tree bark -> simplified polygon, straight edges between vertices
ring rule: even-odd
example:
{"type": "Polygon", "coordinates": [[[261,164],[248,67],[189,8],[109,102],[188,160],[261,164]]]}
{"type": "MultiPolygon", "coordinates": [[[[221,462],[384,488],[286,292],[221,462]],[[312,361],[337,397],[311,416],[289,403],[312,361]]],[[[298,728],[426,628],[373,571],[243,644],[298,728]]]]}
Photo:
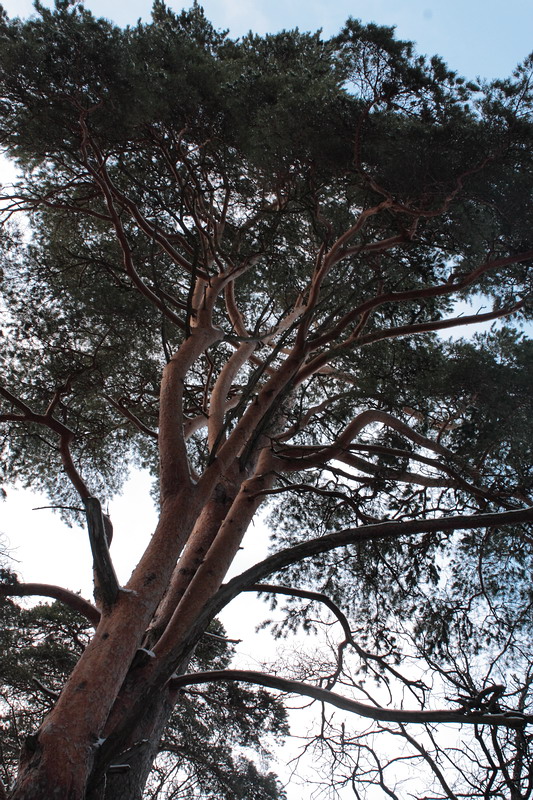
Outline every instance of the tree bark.
{"type": "Polygon", "coordinates": [[[18,779],[10,800],[39,800],[57,797],[63,800],[85,800],[87,783],[93,765],[97,742],[138,649],[145,631],[169,581],[178,554],[190,531],[205,497],[187,492],[168,501],[147,551],[132,575],[126,591],[120,591],[118,601],[111,611],[103,616],[94,636],[75,668],[58,701],[35,736],[29,737],[23,749],[18,779]]]}
{"type": "Polygon", "coordinates": [[[157,694],[143,716],[132,730],[124,751],[116,761],[117,765],[124,765],[130,768],[122,772],[108,771],[102,779],[101,775],[95,784],[89,788],[86,800],[142,800],[144,790],[159,748],[159,743],[172,713],[179,692],[166,686],[157,694]]]}

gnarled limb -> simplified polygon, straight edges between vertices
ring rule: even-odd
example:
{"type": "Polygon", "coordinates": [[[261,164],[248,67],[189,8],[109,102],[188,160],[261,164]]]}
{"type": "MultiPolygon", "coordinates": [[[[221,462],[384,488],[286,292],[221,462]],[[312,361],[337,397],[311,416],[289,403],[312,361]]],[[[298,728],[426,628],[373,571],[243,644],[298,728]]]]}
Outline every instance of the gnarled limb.
{"type": "Polygon", "coordinates": [[[104,613],[108,611],[115,603],[118,597],[120,587],[117,579],[108,548],[108,540],[106,532],[104,518],[99,500],[94,497],[84,498],[89,538],[93,559],[93,565],[95,576],[95,596],[98,602],[101,602],[104,613]]]}
{"type": "Polygon", "coordinates": [[[432,711],[392,709],[371,706],[341,696],[326,689],[297,681],[259,672],[243,670],[221,670],[176,676],[171,679],[172,689],[180,688],[200,683],[223,681],[243,681],[289,693],[312,698],[369,719],[389,722],[425,724],[430,723],[442,723],[477,724],[519,729],[533,722],[533,715],[526,715],[518,712],[498,713],[486,713],[476,712],[462,713],[455,710],[436,710],[432,711]]]}

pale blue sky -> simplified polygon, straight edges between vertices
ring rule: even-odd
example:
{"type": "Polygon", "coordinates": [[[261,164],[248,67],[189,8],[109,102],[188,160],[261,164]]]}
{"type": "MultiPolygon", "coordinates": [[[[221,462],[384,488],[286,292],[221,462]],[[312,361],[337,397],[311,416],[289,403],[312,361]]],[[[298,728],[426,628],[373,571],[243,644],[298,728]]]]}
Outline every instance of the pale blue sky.
{"type": "MultiPolygon", "coordinates": [[[[208,18],[219,28],[229,28],[232,35],[239,36],[251,29],[258,33],[272,32],[285,28],[298,27],[302,30],[323,29],[328,36],[337,32],[348,16],[387,25],[395,25],[399,37],[416,41],[419,53],[440,54],[453,69],[469,78],[484,77],[489,78],[504,77],[533,50],[533,0],[421,0],[308,0],[204,0],[203,5],[208,18]]],[[[133,23],[139,18],[148,19],[151,6],[150,0],[87,0],[86,5],[97,15],[109,17],[121,25],[133,23]]],[[[3,4],[9,15],[28,16],[32,11],[32,0],[5,0],[3,4]]],[[[169,0],[168,5],[177,11],[183,7],[181,0],[169,0]]]]}

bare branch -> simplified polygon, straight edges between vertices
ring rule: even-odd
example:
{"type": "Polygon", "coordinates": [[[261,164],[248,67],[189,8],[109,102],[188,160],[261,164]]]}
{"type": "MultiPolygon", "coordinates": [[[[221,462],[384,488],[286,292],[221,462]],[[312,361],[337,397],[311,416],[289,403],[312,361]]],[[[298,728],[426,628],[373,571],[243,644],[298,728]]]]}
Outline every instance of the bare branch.
{"type": "Polygon", "coordinates": [[[118,597],[120,587],[114,569],[109,552],[104,520],[99,500],[94,497],[84,499],[89,537],[94,563],[95,577],[95,594],[101,600],[104,611],[108,611],[115,603],[118,597]]]}
{"type": "Polygon", "coordinates": [[[44,694],[54,701],[58,698],[60,693],[52,690],[44,684],[44,683],[34,676],[32,678],[33,683],[35,683],[44,694]]]}
{"type": "Polygon", "coordinates": [[[343,456],[354,438],[366,427],[374,423],[380,423],[397,431],[416,444],[433,451],[446,458],[458,461],[458,457],[442,445],[417,432],[408,425],[390,414],[376,409],[369,409],[357,415],[338,436],[333,444],[321,446],[285,446],[276,453],[279,464],[278,468],[283,472],[298,471],[312,467],[320,466],[333,459],[343,456]]]}
{"type": "Polygon", "coordinates": [[[20,597],[27,596],[40,596],[49,597],[59,601],[86,617],[89,622],[96,628],[100,620],[100,612],[91,603],[75,593],[62,587],[54,585],[39,583],[20,583],[12,584],[2,583],[0,586],[0,597],[5,597],[16,596],[20,597]]]}
{"type": "Polygon", "coordinates": [[[158,434],[143,423],[131,410],[127,408],[121,400],[117,401],[107,395],[103,395],[119,413],[131,422],[140,432],[144,433],[157,441],[158,437],[158,434]]]}
{"type": "Polygon", "coordinates": [[[527,724],[533,723],[533,715],[526,715],[515,712],[486,714],[479,712],[460,713],[455,710],[408,710],[373,707],[341,696],[328,690],[301,682],[259,672],[242,670],[222,670],[218,671],[204,672],[176,676],[171,679],[170,686],[175,689],[195,684],[222,681],[241,681],[271,688],[287,693],[300,695],[333,705],[343,710],[351,712],[363,717],[386,722],[409,723],[445,723],[478,724],[517,729],[522,728],[527,724]]]}
{"type": "Polygon", "coordinates": [[[51,415],[56,405],[52,402],[44,415],[33,412],[31,408],[19,398],[14,395],[4,387],[0,386],[0,394],[15,406],[23,411],[23,415],[1,415],[0,420],[28,423],[35,423],[46,426],[60,436],[60,453],[65,471],[77,491],[82,499],[90,496],[90,492],[73,461],[69,446],[74,436],[74,432],[68,427],[56,419],[51,415]]]}
{"type": "Polygon", "coordinates": [[[512,315],[523,308],[526,303],[525,299],[516,303],[512,306],[500,309],[484,314],[477,314],[460,317],[456,317],[443,320],[439,320],[387,329],[373,332],[360,337],[357,343],[360,346],[384,339],[396,338],[402,336],[446,329],[464,325],[474,325],[512,315]]]}

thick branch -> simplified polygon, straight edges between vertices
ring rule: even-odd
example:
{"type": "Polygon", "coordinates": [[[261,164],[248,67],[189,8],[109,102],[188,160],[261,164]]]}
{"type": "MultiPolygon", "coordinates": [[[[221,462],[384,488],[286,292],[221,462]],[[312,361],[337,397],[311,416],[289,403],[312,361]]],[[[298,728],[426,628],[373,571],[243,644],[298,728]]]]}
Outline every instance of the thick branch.
{"type": "Polygon", "coordinates": [[[159,435],[160,470],[161,499],[163,503],[167,497],[177,494],[183,486],[191,484],[189,463],[185,440],[183,404],[183,396],[185,377],[189,368],[204,351],[222,337],[222,332],[206,324],[203,328],[195,328],[164,368],[160,390],[159,435]]]}
{"type": "Polygon", "coordinates": [[[183,652],[188,652],[203,632],[209,621],[221,611],[228,603],[242,592],[265,579],[266,577],[302,560],[322,554],[338,548],[370,541],[444,531],[463,530],[482,528],[496,528],[533,522],[533,506],[519,510],[477,515],[462,515],[437,519],[415,520],[396,522],[387,521],[345,529],[298,544],[275,553],[234,578],[222,586],[213,598],[207,602],[184,638],[182,645],[183,652]]]}
{"type": "Polygon", "coordinates": [[[466,713],[453,710],[436,710],[432,711],[391,709],[370,706],[342,696],[328,690],[297,681],[253,671],[239,670],[220,670],[173,677],[171,683],[173,689],[195,684],[222,681],[241,681],[271,688],[287,693],[302,695],[319,701],[328,703],[342,709],[370,719],[389,722],[426,724],[431,723],[441,723],[478,724],[505,727],[516,729],[533,722],[533,715],[526,715],[516,712],[489,714],[475,711],[466,713]]]}
{"type": "Polygon", "coordinates": [[[436,519],[414,520],[397,522],[391,521],[381,522],[354,528],[348,528],[298,544],[275,553],[234,578],[222,587],[221,593],[231,595],[221,607],[246,588],[259,582],[267,576],[301,560],[331,551],[340,547],[363,542],[444,531],[463,530],[482,528],[498,528],[504,526],[511,526],[533,522],[533,506],[518,510],[476,515],[461,515],[436,519]]]}
{"type": "Polygon", "coordinates": [[[205,599],[216,595],[237,553],[247,529],[261,502],[260,495],[262,490],[268,486],[272,479],[272,474],[269,468],[270,452],[268,448],[263,448],[260,453],[254,475],[242,484],[201,564],[169,621],[165,631],[153,649],[156,655],[165,655],[170,663],[176,642],[179,642],[205,606],[205,599]]]}
{"type": "Polygon", "coordinates": [[[0,584],[0,597],[22,596],[40,596],[49,597],[59,601],[86,617],[89,622],[96,628],[100,619],[100,612],[88,601],[71,591],[59,586],[40,583],[18,583],[16,584],[0,584]]]}
{"type": "Polygon", "coordinates": [[[102,601],[103,609],[109,609],[114,605],[117,599],[120,588],[110,556],[105,528],[104,520],[99,500],[93,497],[89,497],[84,500],[90,544],[92,552],[96,577],[97,592],[102,601]]]}
{"type": "Polygon", "coordinates": [[[212,390],[209,408],[208,429],[208,445],[210,450],[220,441],[219,437],[223,424],[227,398],[234,379],[236,375],[255,350],[256,344],[252,342],[244,342],[232,355],[221,370],[212,390]]]}

